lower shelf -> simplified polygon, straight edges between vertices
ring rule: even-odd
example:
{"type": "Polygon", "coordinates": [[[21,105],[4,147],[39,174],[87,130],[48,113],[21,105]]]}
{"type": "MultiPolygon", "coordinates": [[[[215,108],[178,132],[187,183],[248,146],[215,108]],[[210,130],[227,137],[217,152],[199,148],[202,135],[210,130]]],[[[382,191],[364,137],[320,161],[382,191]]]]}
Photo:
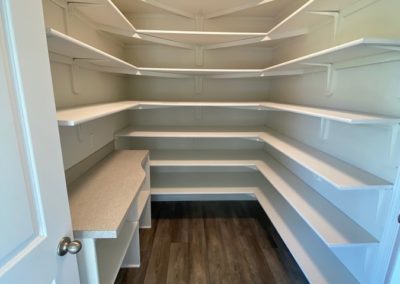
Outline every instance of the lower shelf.
{"type": "Polygon", "coordinates": [[[273,224],[277,230],[309,281],[312,283],[332,283],[333,279],[337,283],[359,283],[349,270],[340,262],[330,250],[306,224],[275,190],[272,186],[265,185],[256,193],[256,197],[273,224]]]}
{"type": "Polygon", "coordinates": [[[99,275],[100,279],[100,283],[113,283],[123,262],[123,260],[131,241],[133,236],[135,232],[139,229],[138,222],[126,222],[126,223],[120,234],[119,238],[115,239],[100,239],[96,241],[96,246],[98,266],[99,275]]]}
{"type": "MultiPolygon", "coordinates": [[[[340,251],[349,251],[360,250],[365,252],[378,244],[377,240],[333,205],[305,184],[288,170],[270,157],[263,160],[262,164],[257,165],[259,172],[230,172],[225,168],[226,172],[211,172],[217,166],[209,166],[208,170],[203,167],[201,172],[197,172],[198,167],[191,168],[195,171],[190,173],[190,167],[184,166],[185,171],[179,173],[176,165],[170,168],[158,165],[152,173],[152,195],[176,195],[180,196],[205,195],[225,195],[229,197],[240,194],[245,194],[258,200],[273,223],[310,281],[314,283],[331,283],[332,279],[338,279],[338,283],[357,283],[357,279],[363,278],[362,274],[353,271],[356,276],[351,273],[340,256],[340,251]],[[165,172],[172,169],[172,172],[165,172]],[[336,273],[341,274],[335,277],[336,273]]],[[[365,254],[357,254],[352,258],[362,267],[365,260],[365,254]]]]}
{"type": "MultiPolygon", "coordinates": [[[[175,152],[175,158],[163,156],[163,152],[157,151],[150,155],[156,159],[151,161],[152,168],[170,168],[176,171],[180,168],[200,167],[214,170],[218,167],[226,167],[230,169],[242,167],[252,168],[262,174],[265,178],[297,213],[320,237],[328,247],[373,246],[379,242],[364,229],[318,193],[273,158],[263,151],[239,152],[226,151],[208,152],[208,155],[192,151],[175,152]]],[[[249,185],[256,186],[251,180],[255,179],[249,176],[232,175],[218,173],[208,174],[199,181],[195,174],[185,174],[170,173],[161,177],[161,182],[153,179],[153,192],[167,192],[175,194],[189,193],[204,194],[213,190],[219,194],[224,193],[233,194],[239,191],[238,186],[243,193],[249,193],[249,185]],[[165,187],[161,189],[156,185],[161,183],[165,187]]]]}

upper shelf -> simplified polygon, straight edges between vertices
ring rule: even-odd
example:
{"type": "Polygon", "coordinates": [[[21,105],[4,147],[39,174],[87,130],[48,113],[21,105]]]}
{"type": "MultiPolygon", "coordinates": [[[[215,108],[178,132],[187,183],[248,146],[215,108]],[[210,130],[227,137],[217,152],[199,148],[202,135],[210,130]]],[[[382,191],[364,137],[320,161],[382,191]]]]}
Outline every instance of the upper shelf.
{"type": "MultiPolygon", "coordinates": [[[[250,33],[191,31],[156,30],[137,30],[111,0],[87,0],[83,2],[70,2],[66,0],[68,5],[94,23],[98,29],[127,37],[127,38],[143,40],[175,46],[190,48],[200,45],[211,49],[258,43],[273,45],[275,39],[289,38],[307,33],[308,29],[326,19],[327,15],[316,14],[320,12],[336,13],[358,0],[339,0],[335,1],[325,0],[309,0],[264,33],[250,33]]],[[[202,3],[203,18],[210,19],[232,14],[260,17],[265,16],[271,17],[281,13],[290,1],[255,1],[251,2],[235,3],[225,7],[212,3],[211,7],[202,3]],[[206,14],[204,9],[208,10],[211,8],[210,12],[206,14]]],[[[122,1],[116,2],[127,14],[143,10],[143,4],[155,5],[157,14],[160,9],[189,18],[195,19],[198,15],[188,11],[193,8],[193,3],[178,3],[170,3],[162,4],[158,1],[142,1],[126,3],[122,1]],[[184,8],[174,7],[176,5],[184,5],[184,8]]],[[[149,13],[149,9],[145,9],[145,13],[149,13]]]]}
{"type": "Polygon", "coordinates": [[[111,0],[85,0],[85,2],[73,1],[67,0],[69,6],[71,7],[91,21],[96,24],[96,27],[101,30],[107,31],[113,33],[128,36],[134,36],[136,32],[134,27],[114,4],[111,0]]]}
{"type": "Polygon", "coordinates": [[[302,74],[306,68],[315,68],[319,64],[332,64],[375,55],[379,55],[400,48],[400,40],[376,39],[363,38],[298,58],[263,69],[217,69],[195,68],[161,68],[137,67],[78,40],[52,29],[47,29],[48,47],[51,52],[71,58],[74,63],[92,68],[104,72],[109,72],[122,74],[151,76],[175,78],[187,78],[193,76],[202,76],[208,78],[242,78],[272,76],[302,74]]]}
{"type": "Polygon", "coordinates": [[[308,0],[308,1],[286,17],[266,33],[271,36],[282,34],[289,34],[299,30],[304,32],[304,33],[308,32],[309,28],[316,25],[322,21],[326,20],[329,12],[331,17],[333,17],[334,13],[339,13],[337,12],[360,0],[334,0],[336,1],[328,0],[308,0]],[[327,14],[322,14],[323,12],[327,12],[327,14]]]}
{"type": "Polygon", "coordinates": [[[143,164],[148,156],[148,151],[140,151],[124,150],[114,152],[97,165],[75,181],[68,187],[69,197],[69,202],[71,211],[72,225],[75,237],[82,238],[117,238],[127,217],[128,211],[139,192],[142,185],[145,181],[145,173],[143,169],[143,164]]]}
{"type": "Polygon", "coordinates": [[[100,71],[116,73],[137,75],[138,71],[137,67],[109,54],[73,38],[53,29],[47,29],[47,42],[49,51],[59,55],[65,56],[72,59],[74,63],[93,68],[100,71]]]}
{"type": "Polygon", "coordinates": [[[212,69],[178,68],[157,68],[137,67],[109,54],[62,33],[52,29],[47,29],[47,35],[48,47],[51,52],[71,58],[75,64],[92,68],[99,71],[132,75],[139,75],[163,77],[176,78],[185,78],[198,75],[207,76],[215,76],[226,75],[234,77],[257,77],[261,76],[263,69],[212,69]]]}
{"type": "Polygon", "coordinates": [[[263,73],[265,76],[277,74],[280,75],[289,75],[295,73],[302,74],[307,68],[316,68],[321,67],[319,64],[325,65],[351,61],[356,59],[379,55],[395,50],[399,50],[400,44],[400,40],[395,40],[375,38],[363,38],[352,41],[333,47],[307,55],[291,60],[272,66],[265,68],[263,73]]]}
{"type": "Polygon", "coordinates": [[[72,108],[57,111],[57,115],[58,125],[63,126],[73,126],[130,109],[149,109],[160,108],[183,107],[216,107],[246,109],[263,110],[283,111],[332,120],[350,124],[362,124],[371,125],[375,124],[384,125],[400,124],[400,118],[344,111],[320,108],[269,102],[177,102],[155,101],[122,101],[72,108]]]}
{"type": "Polygon", "coordinates": [[[199,31],[184,31],[162,30],[138,30],[138,37],[145,40],[172,45],[171,43],[180,43],[181,47],[192,48],[198,46],[202,46],[207,49],[212,49],[235,46],[254,43],[265,42],[274,42],[272,38],[268,37],[266,33],[236,32],[221,32],[199,31]]]}

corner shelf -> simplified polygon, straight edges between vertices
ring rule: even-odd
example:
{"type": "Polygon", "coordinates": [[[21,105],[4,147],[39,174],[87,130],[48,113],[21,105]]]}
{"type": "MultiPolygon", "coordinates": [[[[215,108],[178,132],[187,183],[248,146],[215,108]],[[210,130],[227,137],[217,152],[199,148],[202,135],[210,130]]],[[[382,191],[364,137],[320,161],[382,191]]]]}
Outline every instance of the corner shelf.
{"type": "Polygon", "coordinates": [[[286,75],[303,74],[305,69],[310,68],[315,68],[315,64],[330,64],[352,59],[381,54],[390,51],[391,48],[400,48],[400,41],[381,39],[360,39],[292,60],[263,69],[217,69],[195,68],[167,68],[137,67],[102,51],[64,34],[52,29],[48,29],[47,34],[49,51],[59,55],[67,57],[71,59],[70,63],[88,67],[100,71],[131,75],[140,75],[173,78],[190,78],[194,76],[204,76],[208,78],[251,78],[286,75]]]}
{"type": "Polygon", "coordinates": [[[126,36],[134,36],[136,32],[135,28],[132,25],[115,5],[111,0],[88,0],[80,2],[76,1],[76,2],[67,0],[68,5],[84,16],[95,24],[98,29],[109,32],[126,36]]]}
{"type": "MultiPolygon", "coordinates": [[[[258,159],[253,162],[257,169],[264,177],[319,237],[329,248],[334,249],[338,247],[367,246],[375,245],[379,242],[371,235],[332,204],[271,157],[261,151],[254,151],[251,155],[259,154],[258,159]]],[[[152,194],[166,193],[171,194],[203,194],[213,192],[213,194],[253,194],[257,195],[257,191],[251,192],[248,190],[257,186],[254,182],[258,179],[254,174],[248,173],[190,173],[155,173],[152,194]]],[[[223,151],[222,155],[219,151],[214,151],[215,159],[205,160],[200,158],[196,166],[196,160],[180,161],[170,161],[170,165],[182,167],[195,167],[199,166],[216,167],[225,167],[227,164],[234,167],[248,166],[248,161],[243,161],[227,159],[226,161],[217,159],[226,157],[231,153],[235,158],[235,151],[223,151]]],[[[191,156],[202,157],[203,151],[192,151],[191,156]]],[[[152,167],[161,165],[156,160],[152,167]]],[[[164,163],[160,163],[165,167],[169,167],[164,163]]]]}
{"type": "Polygon", "coordinates": [[[73,126],[130,109],[135,110],[180,107],[216,107],[229,108],[257,110],[278,111],[282,111],[331,120],[349,124],[362,125],[394,125],[400,123],[400,118],[352,112],[304,106],[269,102],[179,102],[157,101],[121,101],[71,108],[57,111],[58,126],[73,126]]]}
{"type": "Polygon", "coordinates": [[[95,239],[108,238],[117,238],[119,235],[127,217],[127,213],[146,178],[146,175],[143,169],[143,164],[148,156],[148,151],[117,151],[107,157],[99,164],[83,175],[68,187],[69,193],[69,199],[73,230],[76,238],[91,238],[95,239]],[[133,172],[137,173],[134,175],[130,174],[133,172]]]}
{"type": "Polygon", "coordinates": [[[225,138],[248,139],[266,143],[284,155],[340,190],[373,190],[392,189],[392,184],[382,179],[318,150],[260,126],[252,129],[245,127],[240,128],[196,127],[143,127],[139,128],[131,127],[127,128],[116,134],[116,138],[127,138],[131,137],[144,138],[225,138]]]}
{"type": "Polygon", "coordinates": [[[129,127],[117,133],[116,134],[116,138],[130,138],[134,137],[147,138],[235,138],[254,139],[258,139],[262,131],[262,126],[258,127],[251,128],[247,127],[206,127],[156,127],[151,126],[147,127],[129,127]]]}
{"type": "Polygon", "coordinates": [[[222,173],[214,173],[210,172],[204,173],[192,173],[188,172],[184,173],[172,172],[152,172],[152,187],[151,191],[152,195],[219,195],[234,194],[247,195],[254,198],[254,193],[258,186],[254,184],[254,180],[260,177],[255,173],[240,173],[236,172],[233,174],[228,172],[222,173]]]}
{"type": "Polygon", "coordinates": [[[297,72],[297,74],[303,74],[308,69],[326,70],[327,67],[318,67],[318,65],[323,65],[336,64],[357,59],[379,55],[400,49],[400,40],[383,39],[375,38],[361,38],[343,44],[307,55],[275,65],[268,67],[264,69],[264,76],[288,75],[295,74],[292,72],[297,72]]]}
{"type": "Polygon", "coordinates": [[[53,29],[47,29],[47,42],[49,51],[54,53],[71,59],[70,63],[88,67],[99,71],[123,74],[138,75],[138,68],[120,59],[100,50],[53,29]]]}
{"type": "Polygon", "coordinates": [[[231,76],[235,78],[242,77],[259,77],[262,73],[262,69],[231,69],[177,68],[159,68],[137,67],[78,40],[52,29],[48,29],[47,32],[48,45],[49,51],[59,55],[67,57],[71,59],[70,63],[90,68],[103,72],[107,72],[131,75],[139,75],[172,78],[190,78],[191,76],[200,75],[212,76],[225,75],[231,76]]]}
{"type": "MultiPolygon", "coordinates": [[[[332,242],[330,247],[320,238],[325,234],[329,235],[329,231],[332,227],[328,220],[335,217],[318,213],[317,216],[312,216],[312,211],[308,211],[303,207],[296,211],[275,188],[257,173],[241,173],[235,172],[213,173],[191,172],[179,173],[175,172],[161,173],[156,172],[152,176],[153,183],[152,194],[159,195],[212,195],[227,194],[233,196],[240,194],[256,199],[260,204],[281,236],[295,258],[310,281],[314,283],[329,283],[328,279],[332,279],[333,273],[338,275],[334,278],[341,283],[358,283],[333,252],[336,247],[332,242]],[[321,226],[324,222],[328,221],[327,227],[319,234],[310,227],[316,220],[317,226],[321,226]],[[310,222],[304,222],[307,217],[311,217],[310,222]]],[[[376,241],[363,230],[362,235],[352,237],[352,240],[371,241],[371,243],[362,243],[361,246],[367,247],[376,245],[376,241]]],[[[351,244],[349,239],[345,239],[340,235],[338,239],[344,239],[343,247],[350,248],[358,244],[351,244]]],[[[345,224],[340,224],[340,230],[333,228],[333,233],[338,233],[342,229],[346,229],[345,224]]],[[[332,204],[328,207],[338,211],[332,204]]],[[[338,212],[341,218],[343,217],[341,212],[338,212]]],[[[284,186],[283,191],[288,187],[284,186]]]]}
{"type": "Polygon", "coordinates": [[[266,37],[267,33],[238,32],[222,32],[200,31],[162,30],[138,30],[139,33],[171,41],[187,44],[194,46],[199,45],[204,46],[220,44],[237,41],[241,41],[256,38],[262,38],[266,37]]]}

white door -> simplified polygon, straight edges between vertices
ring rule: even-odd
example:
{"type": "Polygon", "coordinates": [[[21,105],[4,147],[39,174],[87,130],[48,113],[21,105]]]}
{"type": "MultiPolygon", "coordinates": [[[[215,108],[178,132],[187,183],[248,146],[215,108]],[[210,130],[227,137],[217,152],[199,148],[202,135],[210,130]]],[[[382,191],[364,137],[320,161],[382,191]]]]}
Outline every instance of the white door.
{"type": "Polygon", "coordinates": [[[43,18],[42,4],[40,0],[0,0],[0,284],[79,283],[76,256],[69,254],[62,257],[56,254],[58,242],[64,236],[72,236],[71,225],[56,118],[55,108],[43,18]]]}

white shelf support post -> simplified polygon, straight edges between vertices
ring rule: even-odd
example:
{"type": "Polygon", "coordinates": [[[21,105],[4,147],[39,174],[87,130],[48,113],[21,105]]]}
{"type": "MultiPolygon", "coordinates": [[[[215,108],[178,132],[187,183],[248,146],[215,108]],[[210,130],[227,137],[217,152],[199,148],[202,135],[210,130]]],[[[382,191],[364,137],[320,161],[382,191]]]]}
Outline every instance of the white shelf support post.
{"type": "Polygon", "coordinates": [[[195,20],[196,30],[199,31],[203,31],[204,29],[204,16],[201,14],[199,14],[195,16],[195,20]]]}
{"type": "Polygon", "coordinates": [[[200,46],[196,46],[195,49],[195,64],[198,66],[202,66],[204,63],[204,47],[200,46]]]}
{"type": "Polygon", "coordinates": [[[203,77],[201,76],[196,76],[194,77],[195,89],[195,93],[197,94],[201,94],[203,90],[203,77]]]}
{"type": "Polygon", "coordinates": [[[336,69],[333,64],[334,63],[325,63],[327,64],[321,63],[302,63],[302,64],[310,66],[322,67],[326,68],[326,78],[327,76],[326,83],[326,91],[325,95],[328,96],[332,96],[334,92],[336,83],[336,69]]]}
{"type": "Polygon", "coordinates": [[[321,118],[320,123],[320,139],[324,140],[328,140],[329,136],[331,122],[330,120],[325,118],[321,118]]]}
{"type": "Polygon", "coordinates": [[[334,18],[334,38],[336,38],[338,32],[340,27],[341,17],[341,15],[339,11],[308,11],[307,13],[324,16],[329,16],[334,18]]]}
{"type": "Polygon", "coordinates": [[[74,59],[72,64],[71,65],[71,80],[73,93],[76,94],[76,95],[81,93],[80,67],[79,66],[75,61],[75,59],[74,59]]]}
{"type": "Polygon", "coordinates": [[[390,137],[389,156],[389,157],[392,161],[395,159],[396,153],[396,144],[397,144],[400,132],[399,131],[400,125],[398,124],[394,125],[393,125],[391,130],[390,137]]]}

